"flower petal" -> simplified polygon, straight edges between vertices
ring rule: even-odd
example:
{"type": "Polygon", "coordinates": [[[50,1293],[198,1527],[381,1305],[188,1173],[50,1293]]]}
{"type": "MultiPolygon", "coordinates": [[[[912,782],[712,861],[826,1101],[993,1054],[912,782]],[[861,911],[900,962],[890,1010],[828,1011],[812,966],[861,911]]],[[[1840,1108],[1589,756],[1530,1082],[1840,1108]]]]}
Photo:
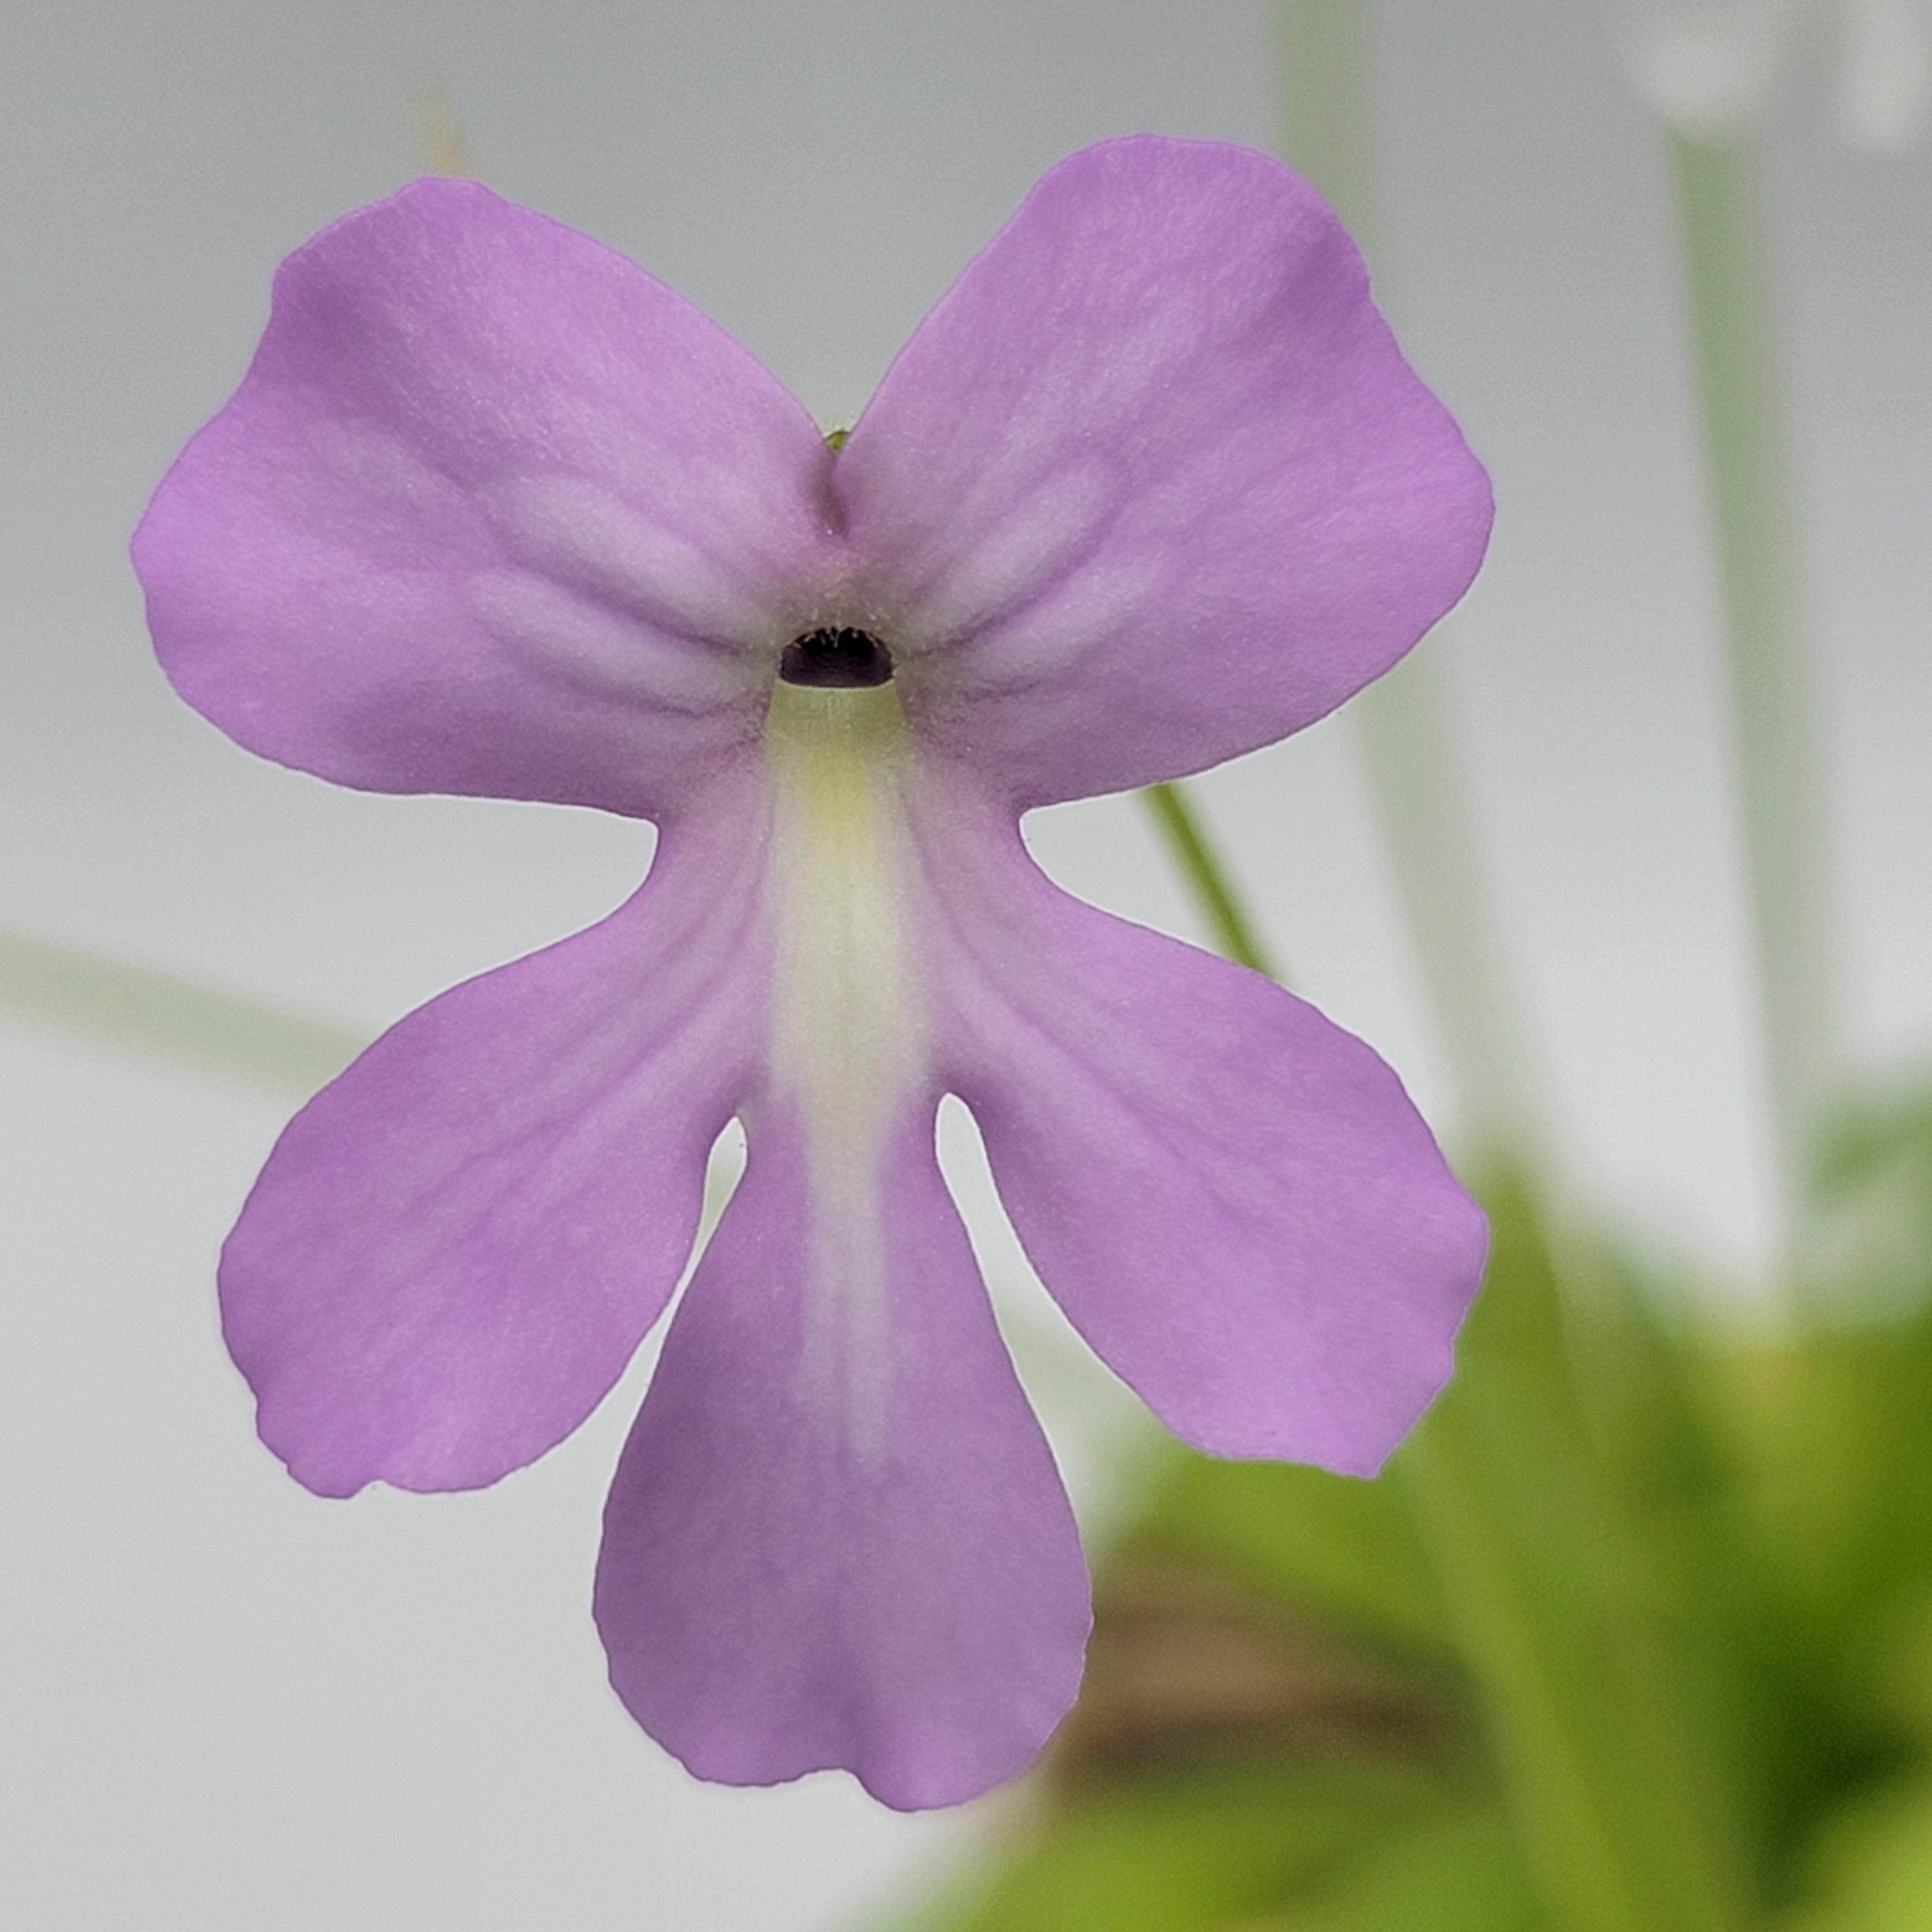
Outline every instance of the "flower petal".
{"type": "Polygon", "coordinates": [[[681,298],[610,250],[469,182],[424,180],[333,225],[283,264],[264,340],[237,394],[191,443],[158,490],[134,544],[162,664],[186,699],[249,748],[341,782],[387,791],[435,790],[548,799],[653,814],[757,732],[776,651],[810,616],[831,555],[825,445],[804,410],[746,352],[681,298]]]}
{"type": "Polygon", "coordinates": [[[1124,788],[1202,768],[1306,725],[1388,668],[1463,592],[1480,560],[1491,516],[1487,481],[1448,416],[1403,362],[1371,300],[1360,256],[1315,190],[1269,158],[1239,147],[1140,136],[1089,148],[1054,169],[923,322],[896,361],[837,459],[833,480],[866,572],[858,612],[898,652],[908,718],[922,736],[972,760],[1023,806],[1124,788]]]}
{"type": "Polygon", "coordinates": [[[944,1076],[977,1119],[1000,1196],[1040,1276],[1090,1344],[1177,1434],[1214,1454],[1300,1460],[1363,1475],[1378,1468],[1450,1373],[1452,1338],[1478,1284],[1486,1239],[1482,1214],[1457,1184],[1394,1074],[1366,1046],[1262,976],[1080,904],[1043,878],[1018,844],[962,835],[958,806],[926,825],[926,875],[942,882],[950,963],[938,1026],[944,1076]]]}
{"type": "Polygon", "coordinates": [[[847,1767],[881,1801],[904,1810],[958,1802],[1019,1772],[1034,1755],[1076,1694],[1088,1622],[1086,1577],[1077,1537],[1050,1455],[1012,1373],[933,1152],[931,1097],[901,1112],[879,1173],[886,1297],[875,1327],[858,1306],[826,1302],[808,1278],[815,1243],[805,1140],[796,1114],[783,1107],[753,1119],[748,1168],[681,1306],[608,1502],[596,1605],[615,1688],[638,1720],[700,1776],[731,1784],[776,1783],[820,1767],[847,1767]]]}
{"type": "Polygon", "coordinates": [[[634,898],[603,922],[531,957],[460,986],[403,1020],[297,1115],[280,1140],[224,1250],[220,1276],[224,1329],[232,1354],[258,1395],[260,1432],[299,1480],[320,1494],[349,1495],[375,1478],[418,1490],[479,1486],[534,1459],[574,1428],[614,1383],[676,1284],[695,1234],[708,1150],[748,1085],[764,1002],[755,838],[728,838],[722,814],[664,839],[650,877],[634,898]]]}

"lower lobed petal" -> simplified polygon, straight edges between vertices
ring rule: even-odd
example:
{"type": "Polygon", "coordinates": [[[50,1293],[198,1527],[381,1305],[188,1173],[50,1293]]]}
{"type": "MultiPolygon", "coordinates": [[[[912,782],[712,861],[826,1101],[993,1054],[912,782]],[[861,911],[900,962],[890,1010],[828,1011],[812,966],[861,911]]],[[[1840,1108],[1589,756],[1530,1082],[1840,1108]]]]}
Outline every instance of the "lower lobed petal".
{"type": "Polygon", "coordinates": [[[848,1768],[883,1802],[905,1810],[959,1802],[1017,1773],[1030,1761],[1075,1696],[1089,1622],[1086,1575],[1076,1532],[1048,1450],[1016,1380],[933,1150],[933,1097],[927,1094],[900,1111],[875,1173],[884,1305],[852,1306],[813,1274],[814,1202],[801,1118],[782,1103],[752,1116],[748,1167],[680,1310],[608,1501],[595,1603],[614,1687],[638,1721],[700,1776],[735,1784],[778,1782],[822,1767],[848,1768]]]}

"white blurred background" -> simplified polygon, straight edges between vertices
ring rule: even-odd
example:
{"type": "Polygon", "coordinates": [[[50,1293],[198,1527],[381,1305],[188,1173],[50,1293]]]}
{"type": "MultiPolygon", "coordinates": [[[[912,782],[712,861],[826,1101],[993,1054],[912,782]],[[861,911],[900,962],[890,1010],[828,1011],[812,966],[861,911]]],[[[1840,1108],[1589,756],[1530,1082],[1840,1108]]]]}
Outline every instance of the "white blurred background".
{"type": "MultiPolygon", "coordinates": [[[[1274,20],[1265,1],[575,0],[262,4],[243,0],[10,0],[1,22],[0,924],[77,942],[374,1031],[436,989],[594,919],[630,889],[649,855],[647,830],[561,808],[355,796],[250,759],[172,698],[148,656],[124,542],[152,482],[237,380],[262,321],[273,263],[322,223],[418,170],[412,90],[444,88],[492,185],[617,245],[705,306],[829,421],[854,415],[896,345],[1042,170],[1084,142],[1138,128],[1268,144],[1275,135],[1274,20]]],[[[803,1932],[842,1924],[969,1846],[974,1820],[895,1817],[833,1776],[771,1793],[698,1787],[633,1730],[607,1692],[586,1608],[598,1505],[640,1378],[547,1462],[481,1496],[320,1503],[260,1450],[214,1324],[213,1254],[286,1108],[38,1034],[0,1018],[0,1916],[47,1932],[666,1928],[803,1932]]],[[[1744,1297],[1768,1241],[1768,1164],[1714,626],[1659,150],[1589,0],[1385,0],[1378,86],[1405,343],[1493,469],[1502,510],[1491,562],[1442,649],[1508,940],[1586,1192],[1639,1245],[1687,1258],[1744,1297]]],[[[1932,1034],[1932,152],[1880,160],[1826,153],[1792,137],[1767,156],[1808,506],[1851,1060],[1881,1071],[1915,1063],[1932,1034]]],[[[1452,1137],[1447,1081],[1364,799],[1346,718],[1210,776],[1200,794],[1300,987],[1388,1056],[1452,1137]]],[[[1034,845],[1063,881],[1116,910],[1186,933],[1191,922],[1130,800],[1042,814],[1034,845]]],[[[1050,1378],[1044,1402],[1083,1494],[1120,1405],[1059,1350],[970,1172],[976,1230],[1050,1378]]]]}

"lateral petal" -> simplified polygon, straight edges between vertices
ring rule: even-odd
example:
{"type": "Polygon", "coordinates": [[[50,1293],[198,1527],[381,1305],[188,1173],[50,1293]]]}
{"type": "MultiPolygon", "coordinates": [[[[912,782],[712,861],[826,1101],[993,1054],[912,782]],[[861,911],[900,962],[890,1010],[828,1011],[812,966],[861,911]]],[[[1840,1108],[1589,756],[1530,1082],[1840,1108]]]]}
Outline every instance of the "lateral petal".
{"type": "Polygon", "coordinates": [[[1385,670],[1463,592],[1481,559],[1491,517],[1487,481],[1450,419],[1403,361],[1372,302],[1360,256],[1317,194],[1280,164],[1248,148],[1146,136],[1100,143],[1054,167],[917,328],[850,434],[832,477],[862,571],[858,608],[898,652],[908,718],[922,737],[973,763],[1019,806],[1122,788],[1203,768],[1305,726],[1385,670]]]}
{"type": "Polygon", "coordinates": [[[801,1115],[782,1103],[752,1118],[748,1168],[679,1310],[608,1501],[595,1603],[616,1690],[638,1720],[699,1776],[730,1784],[766,1784],[842,1766],[885,1803],[906,1810],[959,1802],[1016,1774],[1030,1761],[1076,1694],[1088,1623],[1087,1580],[1076,1532],[1048,1450],[1016,1380],[933,1152],[931,1095],[901,1110],[874,1177],[882,1296],[814,1280],[814,1256],[825,1254],[801,1115]]]}
{"type": "Polygon", "coordinates": [[[223,1252],[219,1286],[229,1348],[258,1396],[260,1432],[301,1482],[321,1494],[349,1495],[374,1479],[416,1490],[478,1487],[534,1459],[574,1429],[614,1382],[675,1286],[695,1234],[708,1151],[747,1087],[763,1028],[769,946],[760,930],[757,829],[721,814],[667,833],[646,884],[605,921],[538,953],[458,986],[401,1021],[298,1114],[282,1136],[223,1252]]]}
{"type": "Polygon", "coordinates": [[[1003,1202],[1040,1277],[1091,1346],[1177,1434],[1214,1454],[1309,1461],[1344,1473],[1373,1474],[1450,1373],[1453,1336],[1478,1287],[1486,1244],[1484,1216],[1456,1181],[1396,1076],[1366,1046],[1262,976],[1079,904],[1046,880],[1013,836],[968,836],[957,806],[925,821],[925,867],[945,929],[937,1033],[941,1076],[974,1113],[1003,1202]]]}
{"type": "Polygon", "coordinates": [[[825,445],[805,410],[748,353],[675,292],[602,244],[468,182],[426,179],[334,224],[284,262],[263,342],[236,395],[194,439],[158,490],[133,546],[162,665],[185,698],[250,750],[365,789],[538,797],[655,816],[757,734],[778,648],[806,622],[832,565],[825,445]]]}

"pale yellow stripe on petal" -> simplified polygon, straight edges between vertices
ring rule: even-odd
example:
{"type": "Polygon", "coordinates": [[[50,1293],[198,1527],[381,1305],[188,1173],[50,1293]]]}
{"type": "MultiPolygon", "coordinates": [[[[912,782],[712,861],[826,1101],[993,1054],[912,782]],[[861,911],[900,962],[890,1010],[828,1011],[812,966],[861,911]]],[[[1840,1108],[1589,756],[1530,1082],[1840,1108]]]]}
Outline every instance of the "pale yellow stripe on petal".
{"type": "Polygon", "coordinates": [[[774,894],[779,926],[772,1014],[772,1070],[774,1098],[794,1111],[803,1136],[810,1208],[806,1375],[810,1399],[837,1418],[861,1455],[883,1448],[888,1373],[882,1174],[892,1126],[927,1079],[926,1017],[915,970],[907,888],[909,848],[902,800],[910,753],[896,688],[818,688],[779,683],[775,688],[766,730],[766,763],[773,792],[774,894]]]}

